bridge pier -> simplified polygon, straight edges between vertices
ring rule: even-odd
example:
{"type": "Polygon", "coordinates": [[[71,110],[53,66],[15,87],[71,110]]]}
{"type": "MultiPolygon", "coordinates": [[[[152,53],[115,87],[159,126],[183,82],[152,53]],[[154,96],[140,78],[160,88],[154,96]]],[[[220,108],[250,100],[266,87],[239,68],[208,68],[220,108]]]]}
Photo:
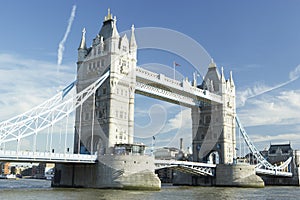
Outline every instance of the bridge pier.
{"type": "Polygon", "coordinates": [[[98,188],[113,188],[142,190],[159,190],[161,186],[161,182],[154,172],[154,158],[146,155],[142,156],[140,155],[136,156],[128,155],[104,155],[99,157],[99,162],[95,164],[56,164],[55,175],[51,185],[54,187],[75,187],[98,188]]]}
{"type": "Polygon", "coordinates": [[[242,164],[235,164],[231,165],[222,164],[218,165],[217,164],[216,173],[216,186],[224,186],[245,187],[264,187],[264,182],[260,177],[256,175],[255,171],[255,167],[254,165],[242,164]]]}
{"type": "Polygon", "coordinates": [[[173,185],[180,185],[203,186],[209,186],[242,187],[251,187],[260,188],[265,186],[264,182],[262,178],[255,174],[255,166],[251,165],[241,164],[230,165],[224,164],[219,164],[216,168],[215,176],[211,177],[212,176],[197,176],[176,171],[173,181],[173,185]]]}

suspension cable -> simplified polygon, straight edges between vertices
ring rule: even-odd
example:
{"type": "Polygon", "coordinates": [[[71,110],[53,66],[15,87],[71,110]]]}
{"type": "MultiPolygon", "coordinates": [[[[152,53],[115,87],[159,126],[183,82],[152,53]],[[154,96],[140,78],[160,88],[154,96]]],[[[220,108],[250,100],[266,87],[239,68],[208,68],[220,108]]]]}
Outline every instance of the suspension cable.
{"type": "Polygon", "coordinates": [[[96,97],[94,92],[93,97],[93,101],[92,116],[92,128],[91,143],[91,151],[90,151],[92,156],[93,153],[93,144],[94,140],[93,142],[94,138],[94,129],[95,115],[95,99],[96,97]]]}

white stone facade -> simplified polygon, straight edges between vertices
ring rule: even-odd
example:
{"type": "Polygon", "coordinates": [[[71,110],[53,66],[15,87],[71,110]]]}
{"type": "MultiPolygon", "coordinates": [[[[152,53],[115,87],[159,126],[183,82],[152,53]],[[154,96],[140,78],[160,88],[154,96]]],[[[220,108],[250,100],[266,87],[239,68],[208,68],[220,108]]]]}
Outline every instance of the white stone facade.
{"type": "Polygon", "coordinates": [[[134,117],[134,98],[135,86],[136,56],[137,48],[134,33],[134,28],[132,25],[132,33],[129,41],[126,35],[121,37],[117,30],[116,21],[116,17],[113,18],[112,14],[108,13],[104,20],[103,25],[100,31],[93,40],[92,46],[86,49],[85,33],[84,29],[78,52],[77,73],[77,92],[79,92],[98,78],[105,72],[110,69],[110,77],[106,81],[98,90],[95,96],[90,98],[82,107],[78,108],[76,112],[75,133],[75,144],[74,148],[76,152],[79,147],[81,152],[92,153],[97,152],[103,154],[112,152],[112,147],[116,144],[124,143],[129,144],[133,143],[134,117]],[[77,143],[81,140],[81,144],[77,143]]]}
{"type": "Polygon", "coordinates": [[[230,77],[227,81],[224,75],[223,68],[220,76],[216,65],[212,60],[207,73],[201,86],[201,88],[222,96],[222,104],[213,103],[204,105],[200,107],[196,107],[192,108],[192,120],[193,142],[193,157],[194,161],[207,162],[211,154],[218,155],[218,162],[224,164],[232,164],[236,155],[236,132],[235,117],[236,113],[235,92],[235,87],[231,72],[230,77]]]}
{"type": "Polygon", "coordinates": [[[192,85],[187,81],[184,80],[181,82],[168,78],[163,75],[150,72],[137,67],[137,46],[134,33],[134,28],[132,25],[131,35],[129,39],[126,35],[120,36],[117,30],[116,20],[109,12],[104,20],[103,25],[100,31],[93,40],[91,47],[86,48],[85,31],[84,29],[78,51],[77,74],[77,92],[79,92],[96,80],[106,71],[110,69],[110,76],[102,86],[98,89],[97,93],[86,101],[84,105],[76,110],[75,135],[75,143],[74,148],[75,152],[87,153],[110,154],[115,144],[132,144],[134,131],[134,104],[135,92],[172,102],[184,105],[192,108],[192,126],[194,161],[198,161],[205,162],[211,153],[218,156],[221,163],[233,163],[236,154],[235,119],[235,87],[231,74],[229,79],[225,80],[223,69],[220,75],[214,62],[211,63],[201,88],[196,88],[196,83],[192,85]],[[164,91],[160,88],[155,88],[151,83],[155,85],[169,86],[171,91],[164,91]]]}

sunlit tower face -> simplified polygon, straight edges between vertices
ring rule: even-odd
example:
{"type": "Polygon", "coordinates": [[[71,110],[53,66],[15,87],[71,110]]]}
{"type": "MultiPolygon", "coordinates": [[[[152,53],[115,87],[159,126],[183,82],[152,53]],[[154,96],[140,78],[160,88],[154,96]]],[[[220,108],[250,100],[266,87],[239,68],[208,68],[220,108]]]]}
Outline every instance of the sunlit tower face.
{"type": "Polygon", "coordinates": [[[80,146],[81,151],[90,152],[91,150],[106,153],[111,152],[114,145],[122,143],[127,144],[133,143],[134,115],[135,70],[136,66],[137,47],[134,32],[134,26],[132,26],[130,40],[126,35],[120,36],[118,32],[116,24],[117,20],[109,11],[103,22],[101,29],[94,39],[90,48],[86,48],[85,28],[83,31],[82,37],[78,51],[77,74],[78,79],[77,88],[77,93],[102,75],[105,71],[110,70],[110,77],[98,90],[95,96],[90,98],[81,109],[77,109],[76,116],[76,129],[75,146],[80,146]],[[81,143],[82,144],[78,144],[79,134],[81,143]]]}

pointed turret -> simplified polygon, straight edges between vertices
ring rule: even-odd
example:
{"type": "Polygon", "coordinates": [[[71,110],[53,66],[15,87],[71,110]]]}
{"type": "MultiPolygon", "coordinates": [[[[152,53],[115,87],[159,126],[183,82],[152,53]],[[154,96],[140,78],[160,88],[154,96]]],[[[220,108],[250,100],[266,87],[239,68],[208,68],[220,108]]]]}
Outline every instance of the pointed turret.
{"type": "Polygon", "coordinates": [[[87,49],[86,44],[85,33],[86,35],[86,29],[84,28],[83,27],[81,40],[78,50],[81,49],[87,49]]]}
{"type": "Polygon", "coordinates": [[[197,75],[195,71],[193,74],[193,80],[192,85],[195,87],[197,87],[197,75]]]}
{"type": "Polygon", "coordinates": [[[229,79],[231,86],[234,86],[233,76],[232,75],[232,71],[230,71],[230,79],[229,79]]]}
{"type": "Polygon", "coordinates": [[[115,15],[114,18],[114,19],[112,23],[113,23],[112,28],[112,38],[119,38],[120,36],[117,30],[116,22],[117,20],[115,15]]]}
{"type": "Polygon", "coordinates": [[[207,74],[206,74],[202,84],[204,89],[206,86],[211,92],[214,91],[212,92],[218,93],[220,90],[220,83],[221,85],[220,75],[217,69],[217,66],[213,59],[211,59],[211,63],[209,64],[207,74]],[[211,81],[212,79],[212,83],[211,81]]]}
{"type": "Polygon", "coordinates": [[[211,62],[209,65],[209,68],[216,68],[216,64],[213,59],[212,57],[211,62]]]}
{"type": "Polygon", "coordinates": [[[221,91],[219,92],[225,93],[226,91],[226,84],[227,86],[225,77],[224,73],[224,69],[225,68],[221,67],[221,76],[220,87],[221,91]]]}
{"type": "Polygon", "coordinates": [[[225,68],[221,67],[221,82],[224,83],[226,82],[224,74],[224,69],[225,68]]]}
{"type": "Polygon", "coordinates": [[[112,14],[110,12],[110,8],[108,8],[108,13],[106,17],[105,15],[104,22],[107,21],[114,19],[112,18],[112,14]]]}
{"type": "Polygon", "coordinates": [[[99,35],[103,37],[104,41],[107,39],[112,37],[114,35],[112,34],[118,35],[118,34],[117,30],[114,30],[114,26],[116,28],[115,24],[116,18],[114,19],[112,14],[110,13],[110,9],[108,9],[108,13],[107,16],[105,16],[102,27],[101,28],[99,32],[99,35]],[[115,33],[112,32],[115,31],[115,33]]]}
{"type": "Polygon", "coordinates": [[[135,28],[133,24],[131,27],[131,36],[130,40],[129,45],[130,52],[132,56],[136,61],[137,57],[137,46],[135,36],[135,28]]]}
{"type": "Polygon", "coordinates": [[[136,45],[135,32],[134,34],[135,28],[133,24],[131,27],[131,32],[130,45],[130,49],[134,49],[138,46],[136,45]]]}
{"type": "Polygon", "coordinates": [[[84,61],[85,58],[87,54],[86,40],[85,37],[86,32],[85,27],[82,31],[82,36],[80,44],[78,50],[78,62],[80,62],[84,61]]]}

